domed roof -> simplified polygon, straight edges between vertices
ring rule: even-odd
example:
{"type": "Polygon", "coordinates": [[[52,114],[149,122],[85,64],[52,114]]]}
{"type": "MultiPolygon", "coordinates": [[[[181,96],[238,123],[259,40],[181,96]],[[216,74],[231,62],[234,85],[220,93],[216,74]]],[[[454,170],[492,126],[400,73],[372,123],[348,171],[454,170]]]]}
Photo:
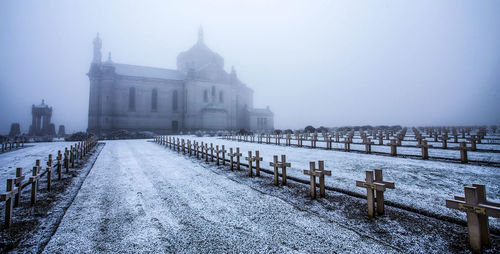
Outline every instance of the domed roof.
{"type": "Polygon", "coordinates": [[[218,80],[226,78],[228,74],[223,70],[224,64],[224,59],[218,54],[214,52],[205,45],[203,38],[203,31],[200,26],[197,43],[188,50],[179,54],[177,58],[177,69],[181,72],[185,74],[189,72],[195,72],[196,77],[204,79],[214,80],[218,80]]]}

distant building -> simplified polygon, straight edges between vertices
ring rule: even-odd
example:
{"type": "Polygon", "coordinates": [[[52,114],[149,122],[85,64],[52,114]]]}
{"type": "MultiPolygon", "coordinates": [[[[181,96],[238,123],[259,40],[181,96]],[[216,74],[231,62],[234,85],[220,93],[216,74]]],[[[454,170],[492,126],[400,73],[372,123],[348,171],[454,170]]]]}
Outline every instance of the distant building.
{"type": "Polygon", "coordinates": [[[12,123],[11,126],[9,134],[10,138],[11,137],[19,136],[21,134],[20,129],[20,124],[18,123],[12,123]]]}
{"type": "Polygon", "coordinates": [[[50,107],[44,103],[44,100],[42,100],[42,103],[38,105],[32,105],[32,123],[30,127],[29,134],[31,136],[44,136],[48,135],[51,136],[55,135],[55,124],[51,123],[52,111],[52,107],[50,107]]]}
{"type": "Polygon", "coordinates": [[[140,130],[148,130],[162,132],[172,132],[194,130],[237,130],[241,129],[260,130],[273,130],[273,114],[268,107],[263,109],[257,109],[253,107],[253,91],[238,79],[236,72],[233,67],[229,74],[224,69],[224,59],[205,45],[203,35],[203,31],[200,27],[197,43],[188,50],[179,54],[177,58],[177,70],[113,63],[110,55],[105,63],[101,63],[101,40],[98,35],[94,40],[94,57],[88,74],[90,82],[88,132],[98,133],[117,129],[140,130]]]}

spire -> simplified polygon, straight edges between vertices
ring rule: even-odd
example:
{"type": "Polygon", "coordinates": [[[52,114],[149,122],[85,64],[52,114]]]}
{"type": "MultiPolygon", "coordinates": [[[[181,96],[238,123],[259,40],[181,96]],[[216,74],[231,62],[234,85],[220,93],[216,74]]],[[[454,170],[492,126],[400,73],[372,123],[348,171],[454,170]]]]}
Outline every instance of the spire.
{"type": "Polygon", "coordinates": [[[111,52],[108,53],[108,58],[107,60],[104,64],[104,66],[113,66],[113,62],[111,56],[111,52]]]}
{"type": "Polygon", "coordinates": [[[203,43],[204,41],[204,35],[203,28],[200,24],[198,32],[198,43],[203,43]]]}
{"type": "Polygon", "coordinates": [[[93,41],[93,45],[94,49],[93,56],[93,63],[101,63],[101,54],[102,42],[100,38],[99,39],[99,34],[98,32],[94,40],[93,41]]]}

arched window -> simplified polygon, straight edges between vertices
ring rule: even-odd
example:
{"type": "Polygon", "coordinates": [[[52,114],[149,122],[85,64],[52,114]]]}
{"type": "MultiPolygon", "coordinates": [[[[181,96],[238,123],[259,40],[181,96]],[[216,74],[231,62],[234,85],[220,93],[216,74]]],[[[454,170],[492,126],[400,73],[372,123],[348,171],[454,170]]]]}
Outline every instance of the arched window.
{"type": "Polygon", "coordinates": [[[206,90],[204,90],[204,93],[203,98],[204,102],[208,102],[208,91],[206,90]]]}
{"type": "Polygon", "coordinates": [[[178,109],[178,93],[176,89],[173,93],[173,97],[172,99],[173,105],[172,107],[174,112],[176,112],[178,109]]]}
{"type": "Polygon", "coordinates": [[[157,110],[157,102],[158,92],[156,88],[155,87],[152,91],[151,102],[152,103],[151,106],[151,110],[154,112],[158,111],[157,110]]]}
{"type": "Polygon", "coordinates": [[[214,97],[216,96],[216,90],[215,86],[212,86],[211,94],[213,98],[214,97]]]}
{"type": "Polygon", "coordinates": [[[129,111],[135,111],[135,96],[136,98],[135,91],[136,93],[135,88],[136,87],[130,87],[129,90],[129,111]]]}
{"type": "Polygon", "coordinates": [[[219,91],[219,102],[222,103],[224,102],[223,91],[219,91]]]}

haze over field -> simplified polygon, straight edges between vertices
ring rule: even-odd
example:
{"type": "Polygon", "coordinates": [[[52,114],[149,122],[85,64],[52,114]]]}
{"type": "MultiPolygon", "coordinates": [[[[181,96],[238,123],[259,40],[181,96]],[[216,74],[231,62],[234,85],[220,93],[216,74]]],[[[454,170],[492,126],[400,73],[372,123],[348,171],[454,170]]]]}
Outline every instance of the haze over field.
{"type": "Polygon", "coordinates": [[[176,56],[191,47],[196,41],[198,26],[203,24],[206,44],[225,59],[225,68],[228,72],[234,65],[240,79],[254,90],[255,107],[269,106],[275,113],[275,128],[301,128],[307,125],[330,126],[372,124],[437,125],[500,124],[500,1],[243,1],[218,0],[208,1],[2,1],[0,5],[0,134],[7,134],[12,122],[20,122],[22,132],[27,132],[31,121],[31,105],[40,103],[43,98],[53,109],[53,123],[64,124],[68,133],[87,129],[89,86],[87,74],[92,57],[92,40],[99,31],[103,45],[103,61],[110,50],[114,62],[176,69],[176,56]]]}

